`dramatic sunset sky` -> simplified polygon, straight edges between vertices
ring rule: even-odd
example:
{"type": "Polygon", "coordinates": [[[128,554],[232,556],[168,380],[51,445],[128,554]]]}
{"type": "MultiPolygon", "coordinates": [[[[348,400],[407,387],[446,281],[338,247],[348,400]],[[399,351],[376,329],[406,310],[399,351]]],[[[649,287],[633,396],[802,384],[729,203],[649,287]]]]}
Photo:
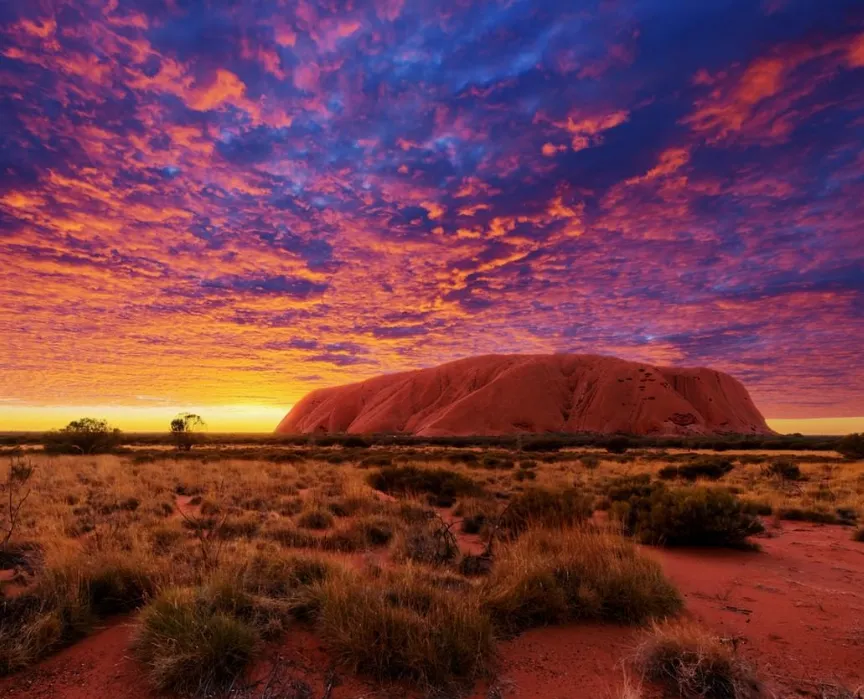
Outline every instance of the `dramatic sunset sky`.
{"type": "Polygon", "coordinates": [[[0,430],[53,428],[82,415],[105,417],[124,429],[163,429],[178,410],[195,409],[216,429],[271,430],[289,407],[310,389],[489,352],[596,352],[657,363],[712,366],[741,378],[764,414],[782,431],[847,432],[863,423],[864,398],[864,4],[858,0],[31,0],[0,3],[0,430]]]}

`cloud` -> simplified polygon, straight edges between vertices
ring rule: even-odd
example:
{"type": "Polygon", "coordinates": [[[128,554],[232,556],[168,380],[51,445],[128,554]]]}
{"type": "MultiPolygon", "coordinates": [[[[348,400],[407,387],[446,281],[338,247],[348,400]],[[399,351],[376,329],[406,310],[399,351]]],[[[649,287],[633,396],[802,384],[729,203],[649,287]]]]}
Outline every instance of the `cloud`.
{"type": "Polygon", "coordinates": [[[864,342],[862,124],[864,120],[864,16],[854,1],[781,3],[601,3],[596,6],[563,2],[411,3],[393,0],[281,3],[103,3],[87,0],[55,9],[11,2],[0,10],[0,352],[4,359],[0,395],[20,403],[94,404],[146,394],[174,404],[224,403],[291,404],[313,388],[486,352],[604,352],[653,361],[712,365],[740,376],[769,415],[863,413],[859,346],[864,342]]]}

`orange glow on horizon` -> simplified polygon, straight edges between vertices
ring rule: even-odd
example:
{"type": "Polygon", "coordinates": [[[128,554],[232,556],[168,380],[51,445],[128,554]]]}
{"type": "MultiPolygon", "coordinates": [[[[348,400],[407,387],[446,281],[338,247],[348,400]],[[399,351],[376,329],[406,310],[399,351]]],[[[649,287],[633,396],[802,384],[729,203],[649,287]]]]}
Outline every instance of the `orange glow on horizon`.
{"type": "MultiPolygon", "coordinates": [[[[0,432],[39,431],[61,428],[73,420],[83,417],[106,418],[112,426],[127,432],[167,432],[170,420],[179,412],[191,412],[201,415],[207,424],[207,431],[222,433],[270,433],[293,406],[251,405],[150,406],[91,405],[87,406],[60,406],[0,405],[0,432]]],[[[800,433],[807,435],[843,435],[855,432],[864,432],[864,416],[858,417],[811,418],[767,418],[768,425],[780,434],[800,433]]]]}

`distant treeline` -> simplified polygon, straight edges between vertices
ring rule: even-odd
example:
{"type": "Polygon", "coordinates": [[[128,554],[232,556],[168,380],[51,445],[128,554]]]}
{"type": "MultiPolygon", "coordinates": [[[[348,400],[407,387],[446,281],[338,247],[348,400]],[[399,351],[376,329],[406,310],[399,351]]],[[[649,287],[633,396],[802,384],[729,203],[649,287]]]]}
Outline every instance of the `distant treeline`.
{"type": "MultiPolygon", "coordinates": [[[[254,446],[299,446],[359,448],[380,446],[477,448],[545,452],[569,448],[602,448],[611,451],[625,451],[629,449],[693,449],[723,451],[732,450],[796,450],[835,451],[843,438],[838,436],[775,435],[671,436],[604,435],[595,433],[529,434],[498,436],[424,437],[399,434],[354,435],[342,434],[287,435],[228,433],[208,433],[204,441],[211,446],[243,445],[254,446]]],[[[119,439],[122,446],[174,446],[172,434],[167,433],[122,433],[119,439]]],[[[45,444],[46,433],[38,432],[0,433],[0,446],[9,447],[45,444]]]]}

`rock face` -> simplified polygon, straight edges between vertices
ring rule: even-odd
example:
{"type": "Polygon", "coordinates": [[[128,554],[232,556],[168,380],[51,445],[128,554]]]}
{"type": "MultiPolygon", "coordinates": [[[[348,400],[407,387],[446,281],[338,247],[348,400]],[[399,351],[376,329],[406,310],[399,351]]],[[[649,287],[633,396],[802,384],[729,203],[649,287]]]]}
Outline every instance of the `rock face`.
{"type": "Polygon", "coordinates": [[[644,435],[773,434],[742,384],[733,377],[711,369],[657,367],[604,355],[488,355],[459,360],[431,368],[379,376],[362,382],[313,391],[298,402],[277,427],[276,433],[404,433],[422,436],[494,435],[518,433],[615,432],[644,435]]]}

